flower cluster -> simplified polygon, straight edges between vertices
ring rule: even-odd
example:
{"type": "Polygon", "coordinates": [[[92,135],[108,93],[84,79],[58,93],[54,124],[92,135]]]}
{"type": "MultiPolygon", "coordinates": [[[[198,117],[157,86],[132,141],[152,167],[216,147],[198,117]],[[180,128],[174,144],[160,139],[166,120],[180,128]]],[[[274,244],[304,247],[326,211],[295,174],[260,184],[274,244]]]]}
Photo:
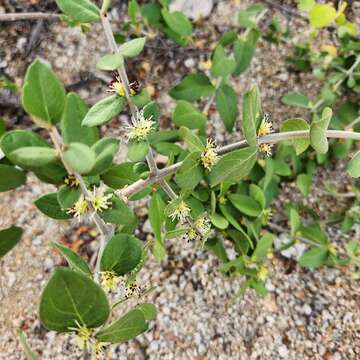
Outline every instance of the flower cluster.
{"type": "Polygon", "coordinates": [[[208,234],[211,228],[210,221],[207,217],[203,216],[202,216],[195,220],[194,225],[194,226],[189,228],[185,234],[185,238],[186,238],[188,242],[194,241],[198,241],[208,234]]]}
{"type": "Polygon", "coordinates": [[[218,153],[218,148],[214,140],[212,139],[207,139],[207,143],[205,148],[204,150],[201,154],[200,160],[205,169],[211,170],[211,169],[215,164],[218,160],[218,156],[217,151],[218,153]]]}
{"type": "Polygon", "coordinates": [[[180,221],[180,223],[184,223],[185,222],[187,217],[191,215],[190,214],[191,210],[183,200],[181,200],[177,205],[173,212],[169,215],[172,220],[173,221],[177,220],[176,219],[180,221]]]}
{"type": "Polygon", "coordinates": [[[155,122],[151,120],[152,116],[148,118],[145,118],[143,110],[137,112],[136,117],[132,126],[128,126],[128,138],[132,140],[139,141],[145,140],[148,134],[152,131],[155,124],[155,122]]]}
{"type": "Polygon", "coordinates": [[[82,194],[80,197],[74,204],[71,208],[67,209],[67,213],[74,216],[74,217],[79,219],[87,213],[89,209],[87,200],[85,198],[82,194]]]}
{"type": "Polygon", "coordinates": [[[108,209],[111,205],[111,199],[114,194],[105,194],[106,189],[103,185],[99,187],[94,187],[93,191],[90,196],[86,197],[82,194],[78,200],[74,204],[71,208],[67,209],[67,213],[72,215],[80,220],[82,216],[86,215],[92,207],[95,212],[101,212],[108,209]]]}
{"type": "Polygon", "coordinates": [[[114,271],[103,271],[101,273],[100,271],[101,281],[101,286],[106,290],[110,291],[114,291],[116,288],[118,284],[120,279],[119,278],[114,271]]]}
{"type": "Polygon", "coordinates": [[[122,97],[125,96],[125,88],[121,80],[119,75],[116,73],[114,73],[113,78],[109,84],[108,87],[108,92],[115,93],[122,97]]]}
{"type": "Polygon", "coordinates": [[[92,359],[99,359],[102,357],[104,349],[106,343],[100,342],[93,337],[94,333],[94,329],[89,329],[84,325],[80,325],[79,321],[75,321],[77,326],[78,327],[69,327],[69,329],[77,333],[74,340],[75,345],[82,351],[86,346],[91,345],[92,359]]]}
{"type": "MultiPolygon", "coordinates": [[[[257,134],[259,138],[267,135],[271,133],[273,129],[272,128],[272,124],[269,120],[269,116],[266,112],[262,121],[258,129],[258,130],[257,134]]],[[[265,143],[263,143],[259,145],[259,150],[264,153],[268,156],[272,156],[272,150],[273,144],[265,143]]]]}

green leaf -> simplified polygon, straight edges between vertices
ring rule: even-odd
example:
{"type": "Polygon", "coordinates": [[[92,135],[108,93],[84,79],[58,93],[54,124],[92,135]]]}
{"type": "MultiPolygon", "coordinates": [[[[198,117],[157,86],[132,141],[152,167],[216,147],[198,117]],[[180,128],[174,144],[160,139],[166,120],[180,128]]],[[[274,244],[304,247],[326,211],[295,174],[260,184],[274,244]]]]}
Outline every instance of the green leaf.
{"type": "Polygon", "coordinates": [[[109,71],[113,71],[117,69],[123,65],[124,61],[124,59],[123,55],[118,52],[114,54],[108,54],[104,56],[97,62],[96,67],[101,70],[109,71]]]}
{"type": "Polygon", "coordinates": [[[183,191],[189,190],[193,190],[199,183],[203,177],[203,171],[201,167],[199,162],[201,153],[199,152],[192,152],[185,158],[181,166],[176,175],[176,182],[183,191]]]}
{"type": "Polygon", "coordinates": [[[88,109],[85,103],[78,94],[74,93],[67,94],[65,107],[63,115],[61,122],[61,131],[65,145],[74,142],[80,142],[90,146],[98,140],[99,136],[98,131],[95,127],[93,128],[83,127],[81,124],[88,111],[88,109]]]}
{"type": "Polygon", "coordinates": [[[6,229],[0,230],[0,259],[7,253],[20,241],[23,231],[20,227],[14,226],[12,226],[6,229]]]}
{"type": "Polygon", "coordinates": [[[65,210],[72,207],[75,202],[79,199],[81,194],[81,190],[80,187],[69,187],[65,185],[64,185],[59,188],[59,189],[57,197],[59,205],[61,206],[61,208],[65,210]]]}
{"type": "Polygon", "coordinates": [[[310,174],[301,174],[297,176],[296,183],[297,186],[303,195],[303,196],[307,197],[309,194],[312,183],[312,175],[310,174]]]}
{"type": "Polygon", "coordinates": [[[298,3],[298,7],[300,11],[303,11],[308,12],[313,8],[315,4],[315,0],[299,0],[298,3]]]}
{"type": "Polygon", "coordinates": [[[145,37],[143,37],[139,38],[133,39],[123,44],[119,47],[118,52],[120,54],[124,57],[135,57],[141,53],[145,45],[146,39],[145,37]]]}
{"type": "Polygon", "coordinates": [[[12,166],[3,164],[0,164],[0,192],[4,192],[18,187],[26,183],[26,177],[24,173],[24,172],[12,166]]]}
{"type": "Polygon", "coordinates": [[[37,199],[34,203],[36,206],[42,213],[51,218],[59,220],[63,220],[70,219],[72,216],[63,211],[58,201],[58,195],[55,191],[54,193],[51,193],[44,195],[37,199]]]}
{"type": "Polygon", "coordinates": [[[78,272],[91,277],[92,275],[91,271],[90,271],[89,267],[83,258],[78,254],[67,247],[63,245],[58,242],[54,241],[53,243],[56,248],[60,251],[65,258],[69,265],[71,269],[78,272]]]}
{"type": "Polygon", "coordinates": [[[309,18],[311,26],[315,28],[321,28],[326,27],[332,24],[335,20],[337,16],[337,14],[336,9],[332,6],[328,4],[315,4],[312,8],[309,13],[309,18]]]}
{"type": "Polygon", "coordinates": [[[57,5],[64,14],[77,21],[81,23],[88,23],[96,21],[100,18],[100,11],[98,7],[94,5],[91,1],[87,0],[56,0],[57,5]]]}
{"type": "MultiPolygon", "coordinates": [[[[47,148],[51,148],[49,144],[37,134],[29,131],[19,130],[16,130],[5,133],[0,140],[0,145],[2,150],[6,156],[11,162],[16,163],[16,161],[11,155],[12,152],[20,148],[30,146],[38,146],[47,148]]],[[[41,167],[27,167],[21,166],[28,170],[32,170],[42,181],[57,184],[62,182],[64,177],[67,173],[60,161],[55,162],[41,167]]]]}
{"type": "Polygon", "coordinates": [[[188,146],[190,151],[193,152],[202,152],[205,148],[204,144],[201,141],[199,137],[195,135],[192,131],[185,127],[181,127],[180,130],[180,135],[184,140],[188,146]]]}
{"type": "Polygon", "coordinates": [[[119,114],[122,110],[125,102],[124,97],[120,97],[119,95],[115,94],[101,100],[91,107],[82,122],[82,126],[87,126],[89,127],[101,125],[109,121],[119,114]]]}
{"type": "Polygon", "coordinates": [[[191,35],[192,31],[192,25],[191,23],[183,13],[179,11],[171,12],[170,12],[166,9],[162,9],[161,13],[164,19],[164,20],[171,30],[178,34],[182,36],[187,36],[191,35]]]}
{"type": "Polygon", "coordinates": [[[24,332],[20,330],[17,330],[17,334],[19,338],[20,344],[21,342],[22,349],[26,358],[26,360],[40,360],[40,357],[34,352],[32,350],[28,344],[24,332]]]}
{"type": "Polygon", "coordinates": [[[210,220],[213,225],[217,228],[223,230],[227,229],[227,228],[229,225],[229,223],[227,219],[221,215],[217,213],[214,213],[209,215],[210,220]]]}
{"type": "Polygon", "coordinates": [[[84,144],[80,143],[70,143],[64,153],[64,159],[68,166],[73,170],[81,174],[85,174],[90,172],[93,168],[95,164],[96,154],[91,148],[84,144]]]}
{"type": "MultiPolygon", "coordinates": [[[[310,125],[303,119],[299,118],[293,118],[287,120],[282,123],[281,128],[281,132],[288,132],[295,131],[308,130],[310,129],[310,125]]],[[[303,137],[305,138],[294,139],[286,141],[283,143],[285,144],[294,146],[296,153],[296,155],[299,155],[307,149],[310,144],[310,141],[308,137],[303,137]]]]}
{"type": "MultiPolygon", "coordinates": [[[[118,225],[122,225],[127,228],[132,230],[136,225],[136,218],[132,210],[128,207],[124,201],[114,196],[111,199],[111,206],[107,209],[99,213],[99,214],[106,222],[118,225]]],[[[124,229],[121,230],[125,233],[124,229]]]]}
{"type": "Polygon", "coordinates": [[[250,64],[254,55],[256,49],[256,45],[258,40],[260,36],[260,32],[256,29],[252,29],[249,33],[246,39],[238,39],[234,44],[234,54],[236,62],[236,67],[233,75],[239,75],[246,71],[250,64]]]}
{"type": "Polygon", "coordinates": [[[74,331],[69,327],[77,328],[77,323],[85,326],[88,328],[95,328],[104,324],[109,317],[110,309],[106,296],[104,292],[99,285],[98,285],[87,276],[71,270],[67,268],[56,268],[41,296],[39,312],[41,322],[47,329],[62,332],[74,331]]]}
{"type": "Polygon", "coordinates": [[[326,130],[327,130],[331,120],[332,116],[332,111],[330,108],[326,107],[323,111],[320,119],[316,120],[311,123],[310,130],[310,140],[311,146],[315,149],[317,153],[321,154],[325,154],[328,150],[328,142],[326,134],[326,130]]]}
{"type": "Polygon", "coordinates": [[[192,104],[188,102],[180,99],[177,103],[175,110],[173,114],[173,123],[179,127],[184,126],[190,129],[203,129],[207,121],[206,117],[196,108],[192,104]]]}
{"type": "Polygon", "coordinates": [[[301,219],[298,212],[293,208],[291,208],[289,217],[290,221],[291,235],[293,237],[295,236],[301,225],[301,219]]]}
{"type": "Polygon", "coordinates": [[[257,146],[257,125],[258,119],[261,115],[261,105],[260,94],[257,86],[256,85],[251,88],[251,90],[245,93],[243,101],[243,129],[244,135],[247,141],[250,146],[257,146]]]}
{"type": "Polygon", "coordinates": [[[299,92],[294,91],[288,93],[284,96],[281,99],[282,102],[287,105],[292,106],[310,109],[311,107],[311,103],[308,97],[305,95],[299,92]]]}
{"type": "Polygon", "coordinates": [[[128,144],[128,156],[129,160],[136,162],[144,160],[149,151],[149,144],[147,140],[139,141],[134,140],[130,140],[128,144]]]}
{"type": "Polygon", "coordinates": [[[256,147],[248,147],[243,149],[234,151],[220,158],[220,160],[215,164],[210,173],[209,179],[212,187],[224,181],[236,183],[237,182],[248,175],[255,164],[257,155],[257,151],[256,147]]]}
{"type": "Polygon", "coordinates": [[[248,196],[239,194],[230,194],[228,197],[232,204],[241,212],[251,217],[258,217],[262,212],[262,208],[259,203],[252,198],[248,196]]]}
{"type": "Polygon", "coordinates": [[[329,243],[329,239],[327,235],[321,228],[319,224],[320,223],[315,223],[305,226],[301,226],[300,231],[301,236],[314,242],[324,245],[328,245],[329,243]]]}
{"type": "Polygon", "coordinates": [[[195,74],[191,74],[182,79],[181,82],[170,90],[169,95],[175,99],[179,100],[194,101],[198,100],[204,97],[210,96],[214,92],[214,87],[211,83],[209,79],[205,74],[201,73],[197,73],[195,74]]]}
{"type": "Polygon", "coordinates": [[[262,236],[257,244],[257,245],[252,256],[257,262],[261,262],[263,258],[267,255],[268,251],[271,249],[273,242],[273,235],[270,233],[266,233],[266,234],[262,236]]]}
{"type": "Polygon", "coordinates": [[[164,217],[165,203],[158,192],[155,192],[152,196],[150,201],[149,208],[149,220],[155,236],[155,240],[153,248],[153,252],[155,257],[157,261],[161,261],[164,257],[166,253],[161,231],[162,227],[162,223],[164,222],[164,217]]]}
{"type": "Polygon", "coordinates": [[[154,305],[150,303],[145,303],[137,305],[135,309],[141,310],[143,314],[146,321],[150,321],[155,319],[157,311],[155,305],[154,305]]]}
{"type": "Polygon", "coordinates": [[[93,176],[101,174],[108,170],[112,164],[113,159],[119,149],[120,142],[117,138],[104,137],[93,145],[91,148],[94,152],[96,156],[94,166],[89,175],[93,176]]]}
{"type": "Polygon", "coordinates": [[[237,96],[235,92],[231,86],[227,84],[223,83],[216,91],[216,106],[218,111],[227,131],[230,132],[232,131],[235,123],[238,109],[237,106],[237,96]]]}
{"type": "Polygon", "coordinates": [[[360,151],[358,151],[352,158],[349,163],[347,169],[347,171],[350,176],[355,178],[360,177],[360,151]]]}
{"type": "Polygon", "coordinates": [[[39,60],[37,58],[28,68],[25,76],[22,99],[22,104],[26,112],[32,115],[34,121],[41,126],[47,127],[60,121],[65,105],[65,92],[64,87],[50,68],[39,60]]]}
{"type": "Polygon", "coordinates": [[[302,254],[299,260],[299,264],[304,267],[311,268],[316,268],[321,266],[324,265],[328,257],[329,253],[327,248],[325,247],[314,247],[302,254]]]}
{"type": "Polygon", "coordinates": [[[143,311],[139,309],[135,309],[130,311],[125,315],[116,321],[112,323],[108,326],[99,331],[96,335],[96,337],[100,342],[121,343],[125,342],[137,336],[147,330],[148,326],[145,320],[145,317],[143,311]]]}
{"type": "Polygon", "coordinates": [[[225,77],[230,74],[235,70],[236,64],[235,60],[231,57],[227,57],[224,49],[222,45],[218,45],[215,50],[212,59],[212,63],[211,72],[213,76],[218,77],[225,77]]]}
{"type": "Polygon", "coordinates": [[[101,260],[101,271],[113,271],[119,276],[125,275],[135,268],[139,263],[141,259],[142,250],[140,245],[139,240],[132,236],[127,234],[117,234],[108,242],[104,250],[101,260]]]}
{"type": "Polygon", "coordinates": [[[132,183],[139,179],[139,177],[134,171],[133,166],[134,168],[134,163],[127,163],[117,164],[112,166],[108,171],[101,175],[102,179],[106,185],[114,189],[118,189],[122,188],[127,185],[132,183]]]}
{"type": "Polygon", "coordinates": [[[23,147],[11,152],[10,156],[14,161],[18,165],[26,167],[41,167],[45,165],[49,164],[57,160],[57,156],[55,150],[51,148],[39,146],[35,146],[33,147],[23,147]]]}
{"type": "Polygon", "coordinates": [[[258,186],[254,184],[250,184],[249,189],[249,193],[250,197],[259,203],[262,209],[265,209],[266,205],[266,198],[264,193],[262,189],[258,186]]]}

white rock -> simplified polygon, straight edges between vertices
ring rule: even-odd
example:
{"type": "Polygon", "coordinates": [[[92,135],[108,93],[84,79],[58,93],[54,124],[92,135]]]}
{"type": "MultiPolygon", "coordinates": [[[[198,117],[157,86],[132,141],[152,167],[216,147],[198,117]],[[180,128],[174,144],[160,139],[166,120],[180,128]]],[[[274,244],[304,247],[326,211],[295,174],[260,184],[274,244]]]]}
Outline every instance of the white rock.
{"type": "Polygon", "coordinates": [[[289,352],[286,346],[285,345],[281,345],[278,349],[278,352],[281,358],[288,358],[288,354],[289,352]]]}
{"type": "Polygon", "coordinates": [[[190,19],[196,20],[202,17],[204,18],[209,16],[213,7],[213,0],[173,0],[170,5],[170,11],[181,11],[185,13],[190,19]]]}

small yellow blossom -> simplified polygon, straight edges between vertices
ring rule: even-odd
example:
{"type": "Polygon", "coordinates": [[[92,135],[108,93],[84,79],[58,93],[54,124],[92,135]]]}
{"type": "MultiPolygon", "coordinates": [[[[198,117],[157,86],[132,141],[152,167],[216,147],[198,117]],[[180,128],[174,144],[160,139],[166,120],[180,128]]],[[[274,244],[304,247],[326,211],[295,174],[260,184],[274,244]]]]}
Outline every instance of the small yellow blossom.
{"type": "Polygon", "coordinates": [[[207,217],[203,216],[202,216],[195,220],[194,224],[197,230],[198,229],[201,233],[202,235],[206,234],[210,229],[211,228],[210,221],[207,217]]]}
{"type": "Polygon", "coordinates": [[[206,60],[208,61],[200,61],[199,64],[199,69],[202,70],[210,70],[211,66],[212,68],[212,64],[211,60],[206,60]]]}
{"type": "Polygon", "coordinates": [[[143,110],[137,112],[137,117],[134,122],[133,126],[128,126],[129,133],[128,134],[129,139],[133,139],[137,141],[144,140],[145,140],[147,136],[153,128],[155,122],[151,120],[152,116],[149,118],[145,118],[144,115],[143,110]]]}
{"type": "Polygon", "coordinates": [[[184,223],[186,219],[190,214],[191,210],[183,200],[181,200],[175,209],[172,214],[169,215],[173,222],[174,221],[177,219],[181,222],[179,223],[184,223]]]}
{"type": "Polygon", "coordinates": [[[273,144],[264,143],[259,145],[259,150],[264,153],[268,156],[270,157],[272,154],[272,150],[273,144]]]}
{"type": "Polygon", "coordinates": [[[68,175],[68,176],[64,178],[64,184],[65,184],[70,187],[77,187],[79,186],[79,182],[76,178],[76,177],[72,175],[68,175]]]}
{"type": "Polygon", "coordinates": [[[265,209],[264,209],[262,213],[262,217],[261,221],[264,226],[268,224],[269,220],[272,218],[273,214],[272,210],[269,208],[265,209]]]}
{"type": "Polygon", "coordinates": [[[125,96],[125,89],[123,83],[122,83],[119,75],[115,75],[113,80],[112,80],[108,86],[108,91],[114,93],[118,94],[120,96],[125,96]]]}
{"type": "Polygon", "coordinates": [[[101,359],[104,353],[104,348],[106,345],[106,343],[95,340],[91,347],[92,351],[92,359],[97,360],[97,359],[101,359]]]}
{"type": "Polygon", "coordinates": [[[258,136],[261,137],[267,135],[271,133],[273,129],[272,128],[272,124],[269,120],[269,118],[268,114],[265,114],[263,119],[259,127],[258,132],[258,136]]]}
{"type": "Polygon", "coordinates": [[[101,286],[106,290],[115,290],[119,282],[119,278],[114,271],[102,271],[101,273],[100,271],[101,281],[101,286]]]}
{"type": "Polygon", "coordinates": [[[134,281],[127,286],[126,290],[126,294],[125,296],[127,299],[135,295],[135,296],[140,297],[141,293],[141,289],[140,286],[137,285],[135,281],[134,281]]]}
{"type": "Polygon", "coordinates": [[[99,186],[101,187],[94,187],[92,194],[91,194],[87,200],[91,203],[93,207],[96,212],[103,212],[101,211],[106,210],[111,206],[111,202],[110,199],[112,198],[113,194],[109,194],[105,195],[105,190],[106,190],[104,186],[99,186]]]}
{"type": "Polygon", "coordinates": [[[80,220],[81,216],[85,215],[88,211],[89,210],[87,201],[86,200],[82,194],[80,197],[74,204],[71,208],[67,209],[67,213],[72,215],[80,220]]]}
{"type": "Polygon", "coordinates": [[[95,330],[87,328],[85,325],[80,325],[79,321],[75,321],[77,326],[78,327],[69,327],[69,330],[72,330],[76,332],[76,336],[74,340],[75,344],[81,349],[84,349],[85,345],[90,341],[92,336],[95,330]]]}
{"type": "Polygon", "coordinates": [[[337,248],[336,245],[334,245],[332,244],[328,246],[328,250],[330,253],[331,254],[335,256],[336,256],[337,252],[337,248]]]}
{"type": "Polygon", "coordinates": [[[201,154],[200,160],[202,164],[206,169],[211,170],[211,169],[215,164],[218,160],[218,153],[217,155],[218,148],[216,145],[215,141],[212,139],[207,139],[207,143],[205,148],[203,152],[201,154]]]}
{"type": "Polygon", "coordinates": [[[263,281],[265,281],[269,274],[269,271],[267,270],[265,266],[261,266],[258,270],[257,273],[258,278],[263,281]]]}
{"type": "Polygon", "coordinates": [[[189,228],[186,233],[185,235],[185,239],[186,238],[188,242],[193,241],[199,240],[200,238],[200,236],[196,230],[192,228],[189,228]]]}

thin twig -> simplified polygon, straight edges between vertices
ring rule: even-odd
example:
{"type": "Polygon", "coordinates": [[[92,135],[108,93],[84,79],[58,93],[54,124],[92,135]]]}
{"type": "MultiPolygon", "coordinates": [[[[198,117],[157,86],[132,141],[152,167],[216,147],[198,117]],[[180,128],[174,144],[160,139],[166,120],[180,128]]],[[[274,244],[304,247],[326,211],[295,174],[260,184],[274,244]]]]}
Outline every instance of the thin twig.
{"type": "MultiPolygon", "coordinates": [[[[267,225],[270,229],[280,233],[290,234],[290,232],[289,230],[278,225],[273,223],[268,223],[267,225]]],[[[295,240],[297,240],[312,246],[322,247],[323,245],[319,243],[317,243],[303,237],[297,235],[292,238],[295,240]]]]}
{"type": "Polygon", "coordinates": [[[92,196],[86,185],[84,180],[80,174],[74,171],[69,167],[64,158],[64,145],[63,140],[56,127],[54,126],[50,128],[49,133],[50,137],[61,160],[65,168],[69,175],[73,175],[79,183],[80,188],[84,197],[87,201],[89,207],[92,213],[91,217],[100,232],[100,244],[99,249],[100,249],[97,260],[95,268],[96,271],[99,271],[100,262],[101,256],[104,246],[107,241],[111,239],[114,233],[114,227],[105,223],[105,222],[99,215],[94,208],[91,202],[88,199],[92,196]]]}
{"type": "MultiPolygon", "coordinates": [[[[343,77],[334,85],[333,90],[335,93],[339,87],[354,71],[360,63],[360,56],[349,69],[345,72],[344,73],[343,77]]],[[[324,99],[320,99],[314,106],[311,110],[312,113],[316,112],[325,102],[325,100],[324,99]]]]}
{"type": "Polygon", "coordinates": [[[268,0],[261,0],[265,3],[271,6],[292,16],[299,18],[299,19],[307,21],[307,17],[303,15],[299,12],[295,10],[294,10],[288,6],[282,4],[278,1],[268,0]]]}
{"type": "Polygon", "coordinates": [[[0,22],[10,22],[26,20],[55,20],[59,18],[60,16],[59,14],[51,13],[32,12],[34,13],[10,13],[0,14],[0,22]]]}
{"type": "MultiPolygon", "coordinates": [[[[130,197],[135,193],[153,184],[158,183],[164,178],[177,172],[183,163],[179,162],[158,171],[157,175],[145,180],[141,179],[116,192],[118,196],[126,201],[130,197]]],[[[274,144],[282,141],[300,138],[304,138],[309,137],[309,133],[308,129],[303,131],[285,132],[270,134],[262,137],[258,139],[258,144],[270,143],[274,144]]],[[[329,138],[335,138],[352,139],[360,141],[360,133],[349,131],[327,130],[325,135],[329,138]]],[[[221,155],[246,147],[248,144],[246,140],[241,140],[241,141],[221,147],[218,152],[221,155]]]]}

